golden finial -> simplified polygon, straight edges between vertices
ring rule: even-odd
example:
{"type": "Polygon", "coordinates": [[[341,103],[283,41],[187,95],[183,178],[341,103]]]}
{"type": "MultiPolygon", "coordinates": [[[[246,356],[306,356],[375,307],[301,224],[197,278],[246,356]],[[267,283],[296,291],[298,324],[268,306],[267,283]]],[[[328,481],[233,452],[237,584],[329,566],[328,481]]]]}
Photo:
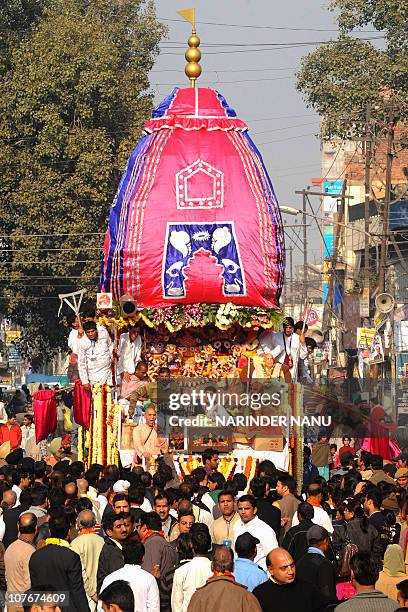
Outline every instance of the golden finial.
{"type": "Polygon", "coordinates": [[[195,8],[178,11],[178,14],[188,21],[192,26],[192,33],[188,40],[189,49],[185,52],[185,58],[188,62],[185,67],[185,73],[190,81],[191,87],[195,87],[196,80],[198,79],[201,74],[202,69],[198,62],[201,60],[201,53],[198,48],[200,44],[200,38],[197,36],[195,26],[195,8]]]}

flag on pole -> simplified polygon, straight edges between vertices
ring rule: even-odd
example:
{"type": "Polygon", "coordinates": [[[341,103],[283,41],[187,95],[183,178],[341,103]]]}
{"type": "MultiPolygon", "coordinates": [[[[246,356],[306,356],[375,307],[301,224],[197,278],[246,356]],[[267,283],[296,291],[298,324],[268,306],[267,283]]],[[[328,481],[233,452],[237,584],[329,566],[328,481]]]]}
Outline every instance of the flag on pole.
{"type": "Polygon", "coordinates": [[[194,29],[195,27],[195,8],[192,8],[188,9],[177,11],[178,14],[191,24],[194,29]]]}

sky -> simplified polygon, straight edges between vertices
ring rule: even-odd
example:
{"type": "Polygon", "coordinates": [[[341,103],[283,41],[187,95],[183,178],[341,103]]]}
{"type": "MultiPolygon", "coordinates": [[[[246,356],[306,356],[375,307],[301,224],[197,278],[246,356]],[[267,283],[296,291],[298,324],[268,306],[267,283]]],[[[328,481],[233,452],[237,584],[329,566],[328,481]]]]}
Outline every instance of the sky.
{"type": "MultiPolygon", "coordinates": [[[[260,150],[272,181],[280,204],[302,208],[301,196],[293,193],[310,185],[312,177],[320,177],[319,117],[305,103],[295,86],[295,73],[300,67],[301,58],[315,47],[315,43],[336,37],[336,26],[333,14],[327,9],[328,3],[306,0],[287,0],[281,3],[274,0],[196,0],[191,4],[182,0],[156,0],[157,17],[169,28],[168,38],[162,42],[160,55],[151,74],[151,85],[158,103],[174,86],[186,86],[188,82],[184,74],[186,42],[190,32],[189,24],[178,16],[177,11],[196,6],[197,32],[201,39],[202,65],[203,72],[198,82],[199,86],[209,86],[221,91],[240,118],[247,122],[251,136],[260,150]],[[288,48],[281,45],[311,43],[288,48]]],[[[321,261],[321,242],[316,228],[311,225],[308,230],[309,261],[321,261]]],[[[293,245],[294,262],[298,263],[302,260],[301,246],[296,237],[298,230],[288,228],[287,232],[295,242],[286,237],[287,246],[293,245]]],[[[301,217],[285,216],[285,222],[289,225],[302,223],[301,217]]],[[[315,209],[319,203],[315,197],[315,209]]]]}

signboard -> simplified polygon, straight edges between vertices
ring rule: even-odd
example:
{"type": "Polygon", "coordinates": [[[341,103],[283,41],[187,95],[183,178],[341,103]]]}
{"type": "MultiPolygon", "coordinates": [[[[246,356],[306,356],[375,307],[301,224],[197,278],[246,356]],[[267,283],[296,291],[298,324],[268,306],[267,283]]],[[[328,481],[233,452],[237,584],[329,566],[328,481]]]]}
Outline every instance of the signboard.
{"type": "Polygon", "coordinates": [[[21,331],[17,330],[11,331],[13,330],[10,330],[6,331],[6,344],[10,344],[14,342],[18,342],[20,340],[21,336],[21,331]]]}
{"type": "Polygon", "coordinates": [[[360,296],[360,317],[363,318],[368,318],[370,315],[370,296],[369,289],[368,287],[364,287],[360,296]]]}
{"type": "Polygon", "coordinates": [[[408,321],[394,321],[394,334],[395,348],[397,352],[403,353],[408,350],[408,321]]]}
{"type": "Polygon", "coordinates": [[[396,358],[397,371],[396,372],[397,379],[396,390],[396,404],[397,416],[400,414],[408,414],[408,355],[407,351],[402,353],[397,353],[396,358]]]}
{"type": "Polygon", "coordinates": [[[22,361],[21,356],[19,352],[16,348],[10,347],[8,353],[8,357],[9,367],[13,367],[15,368],[20,366],[22,361]]]}
{"type": "Polygon", "coordinates": [[[307,311],[303,311],[300,316],[301,320],[305,321],[305,315],[306,317],[306,324],[310,327],[316,325],[319,321],[319,314],[317,310],[316,309],[312,309],[307,311]]]}
{"type": "Polygon", "coordinates": [[[357,348],[362,349],[371,349],[376,335],[376,330],[369,328],[357,328],[357,348]]]}
{"type": "Polygon", "coordinates": [[[384,362],[384,352],[381,337],[379,334],[376,334],[371,348],[370,353],[368,360],[368,363],[372,364],[384,362]]]}
{"type": "Polygon", "coordinates": [[[324,243],[324,257],[332,257],[334,250],[334,225],[325,223],[323,227],[324,243]]]}
{"type": "Polygon", "coordinates": [[[112,293],[97,293],[96,308],[100,310],[111,309],[112,309],[113,305],[112,293]]]}
{"type": "Polygon", "coordinates": [[[329,195],[323,197],[323,211],[328,214],[332,213],[337,212],[337,199],[329,196],[334,195],[341,196],[342,193],[343,183],[342,181],[323,181],[323,192],[329,195]]]}

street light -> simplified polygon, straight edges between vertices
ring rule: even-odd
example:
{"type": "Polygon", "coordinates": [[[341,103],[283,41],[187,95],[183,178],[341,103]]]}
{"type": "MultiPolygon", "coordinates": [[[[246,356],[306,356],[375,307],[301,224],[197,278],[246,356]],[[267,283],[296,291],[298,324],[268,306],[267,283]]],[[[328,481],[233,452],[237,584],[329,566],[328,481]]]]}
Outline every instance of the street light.
{"type": "Polygon", "coordinates": [[[350,231],[353,232],[353,231],[361,233],[370,237],[370,238],[374,238],[376,236],[365,231],[337,221],[332,218],[328,217],[323,217],[311,214],[299,209],[289,206],[280,206],[280,211],[285,214],[296,216],[300,214],[305,215],[312,218],[316,220],[320,220],[330,224],[338,225],[344,227],[350,231]]]}
{"type": "Polygon", "coordinates": [[[303,212],[293,207],[287,206],[280,206],[280,211],[285,214],[293,215],[295,216],[302,213],[303,212]]]}

